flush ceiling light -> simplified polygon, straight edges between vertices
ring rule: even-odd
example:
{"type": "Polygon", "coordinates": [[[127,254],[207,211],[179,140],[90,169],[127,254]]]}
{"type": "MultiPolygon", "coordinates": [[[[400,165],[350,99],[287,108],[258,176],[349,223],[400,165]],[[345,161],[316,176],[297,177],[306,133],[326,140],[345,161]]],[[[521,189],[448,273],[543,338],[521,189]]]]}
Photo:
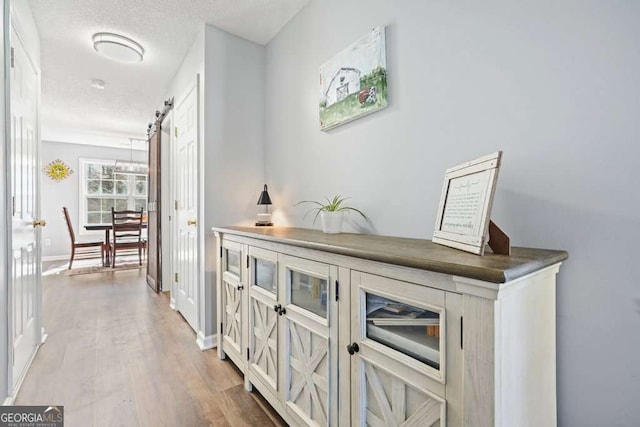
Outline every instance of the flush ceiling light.
{"type": "Polygon", "coordinates": [[[104,90],[106,85],[105,81],[100,79],[91,79],[90,81],[91,87],[92,87],[99,90],[104,90]]]}
{"type": "Polygon", "coordinates": [[[92,38],[94,49],[98,52],[111,59],[122,62],[131,63],[141,62],[143,60],[144,50],[140,44],[129,38],[116,34],[103,32],[94,34],[92,38]]]}

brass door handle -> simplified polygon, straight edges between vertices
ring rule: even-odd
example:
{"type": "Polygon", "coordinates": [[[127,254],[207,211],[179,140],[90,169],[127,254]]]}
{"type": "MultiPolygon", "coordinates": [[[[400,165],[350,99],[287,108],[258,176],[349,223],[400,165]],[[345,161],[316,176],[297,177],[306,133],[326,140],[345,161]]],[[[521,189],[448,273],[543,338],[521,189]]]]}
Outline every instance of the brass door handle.
{"type": "Polygon", "coordinates": [[[197,225],[197,221],[195,219],[193,220],[188,220],[187,223],[188,226],[193,225],[195,225],[193,226],[197,225]]]}
{"type": "Polygon", "coordinates": [[[32,221],[32,225],[35,229],[36,226],[40,226],[42,227],[46,226],[46,221],[42,220],[34,220],[32,221]]]}

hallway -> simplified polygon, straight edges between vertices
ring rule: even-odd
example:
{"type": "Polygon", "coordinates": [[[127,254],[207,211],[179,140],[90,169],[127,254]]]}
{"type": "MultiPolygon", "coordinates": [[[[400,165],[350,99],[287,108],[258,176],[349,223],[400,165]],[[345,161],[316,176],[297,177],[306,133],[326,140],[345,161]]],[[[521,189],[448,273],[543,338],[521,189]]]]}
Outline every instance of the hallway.
{"type": "Polygon", "coordinates": [[[200,351],[196,345],[194,333],[180,315],[169,308],[167,295],[155,295],[144,282],[144,269],[109,273],[68,276],[56,275],[43,277],[44,323],[48,339],[39,351],[16,399],[15,405],[64,405],[66,426],[84,426],[267,426],[282,422],[257,393],[246,393],[242,378],[232,364],[218,359],[215,350],[200,351]]]}

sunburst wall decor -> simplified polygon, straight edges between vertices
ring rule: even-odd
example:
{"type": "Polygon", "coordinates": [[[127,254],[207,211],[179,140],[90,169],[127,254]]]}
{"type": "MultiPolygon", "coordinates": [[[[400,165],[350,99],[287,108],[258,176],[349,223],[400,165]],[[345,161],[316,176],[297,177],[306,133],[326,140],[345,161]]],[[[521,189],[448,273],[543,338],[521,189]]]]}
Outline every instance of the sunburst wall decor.
{"type": "Polygon", "coordinates": [[[55,181],[61,181],[67,178],[72,174],[73,174],[73,170],[65,163],[61,159],[57,159],[50,162],[43,170],[48,177],[55,181]]]}

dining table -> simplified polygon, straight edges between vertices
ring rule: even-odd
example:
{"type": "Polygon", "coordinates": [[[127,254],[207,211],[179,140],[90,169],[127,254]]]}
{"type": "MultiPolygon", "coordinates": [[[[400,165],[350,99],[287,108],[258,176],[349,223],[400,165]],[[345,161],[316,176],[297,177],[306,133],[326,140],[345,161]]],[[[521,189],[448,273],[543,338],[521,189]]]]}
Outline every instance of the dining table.
{"type": "MultiPolygon", "coordinates": [[[[90,224],[84,225],[85,230],[90,231],[105,231],[105,242],[106,244],[110,243],[110,235],[112,228],[112,223],[106,224],[90,224]]],[[[107,250],[104,262],[105,267],[110,265],[110,252],[107,250]]],[[[142,228],[147,230],[148,226],[148,222],[142,222],[142,228]]]]}

